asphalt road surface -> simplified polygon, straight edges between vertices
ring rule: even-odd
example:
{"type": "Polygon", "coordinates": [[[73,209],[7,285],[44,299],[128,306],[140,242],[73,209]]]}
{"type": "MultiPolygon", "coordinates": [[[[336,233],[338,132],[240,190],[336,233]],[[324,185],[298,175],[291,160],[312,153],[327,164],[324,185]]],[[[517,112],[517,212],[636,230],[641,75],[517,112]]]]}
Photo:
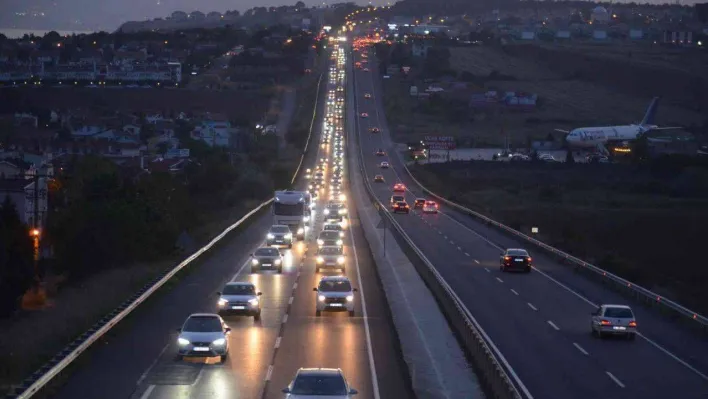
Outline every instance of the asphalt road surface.
{"type": "MultiPolygon", "coordinates": [[[[261,246],[272,219],[269,213],[259,217],[244,231],[208,253],[198,266],[171,289],[155,298],[120,326],[120,330],[98,345],[52,397],[61,398],[143,398],[279,398],[299,367],[341,367],[352,386],[359,390],[358,398],[412,398],[410,386],[387,305],[354,209],[350,203],[351,221],[346,240],[347,266],[346,273],[359,291],[356,299],[356,315],[322,313],[323,317],[315,317],[315,293],[311,291],[322,275],[314,272],[313,255],[316,245],[313,241],[322,223],[318,215],[310,237],[286,251],[286,263],[282,274],[263,272],[252,274],[248,265],[251,253],[261,246]],[[261,293],[262,319],[256,323],[252,317],[224,317],[232,330],[229,340],[230,355],[222,365],[213,359],[176,360],[176,330],[192,312],[216,312],[217,294],[225,283],[231,281],[252,281],[261,293]]],[[[318,146],[325,96],[319,93],[317,128],[313,135],[313,145],[323,153],[309,152],[303,167],[313,167],[316,157],[332,155],[318,146]]],[[[321,199],[316,206],[320,215],[324,203],[321,199]]]]}
{"type": "MultiPolygon", "coordinates": [[[[504,248],[524,246],[468,217],[441,205],[441,213],[424,215],[416,210],[407,215],[401,214],[394,216],[415,243],[426,255],[454,290],[503,354],[529,397],[540,398],[708,398],[708,341],[681,328],[662,317],[578,275],[549,258],[528,248],[534,260],[534,269],[529,275],[499,272],[499,257],[504,248]],[[590,335],[590,314],[599,303],[629,304],[634,307],[641,335],[634,341],[619,339],[596,339],[590,335]]],[[[407,186],[406,199],[411,206],[415,198],[426,196],[406,174],[399,157],[395,155],[384,113],[381,95],[381,81],[372,48],[369,52],[369,67],[372,72],[355,69],[356,107],[358,118],[358,132],[368,175],[380,200],[388,205],[394,183],[401,182],[407,186]],[[383,174],[386,183],[372,183],[375,174],[383,174]],[[374,154],[379,147],[385,149],[388,156],[381,157],[374,154]],[[383,160],[391,163],[392,168],[382,170],[379,166],[383,160]],[[370,127],[380,127],[381,133],[370,133],[370,127]]],[[[355,52],[354,62],[361,60],[360,53],[355,52]]]]}

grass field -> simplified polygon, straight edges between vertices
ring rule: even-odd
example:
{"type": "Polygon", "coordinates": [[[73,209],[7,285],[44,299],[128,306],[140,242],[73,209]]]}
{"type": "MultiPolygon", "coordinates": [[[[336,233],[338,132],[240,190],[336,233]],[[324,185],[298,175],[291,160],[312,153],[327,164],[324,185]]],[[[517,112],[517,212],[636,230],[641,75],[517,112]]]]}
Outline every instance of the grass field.
{"type": "Polygon", "coordinates": [[[660,173],[627,165],[594,165],[578,164],[572,166],[528,163],[524,164],[485,162],[457,163],[414,166],[413,172],[420,181],[433,191],[528,234],[533,226],[539,227],[539,239],[688,306],[708,314],[708,297],[703,283],[708,277],[708,271],[701,262],[695,262],[696,249],[704,246],[703,231],[708,219],[708,200],[705,192],[708,188],[708,171],[688,169],[678,172],[660,173]],[[703,187],[693,193],[691,187],[703,187]]]}

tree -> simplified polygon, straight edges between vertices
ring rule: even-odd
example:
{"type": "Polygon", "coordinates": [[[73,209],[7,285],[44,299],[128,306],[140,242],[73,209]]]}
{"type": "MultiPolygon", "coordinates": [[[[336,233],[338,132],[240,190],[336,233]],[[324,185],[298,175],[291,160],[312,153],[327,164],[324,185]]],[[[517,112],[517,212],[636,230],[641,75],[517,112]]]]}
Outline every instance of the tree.
{"type": "Polygon", "coordinates": [[[575,162],[575,161],[572,150],[568,149],[566,153],[566,163],[569,164],[574,164],[575,162]]]}
{"type": "Polygon", "coordinates": [[[18,308],[21,297],[32,284],[33,276],[33,245],[26,225],[22,223],[15,207],[7,196],[0,207],[0,317],[7,317],[18,308]]]}
{"type": "Polygon", "coordinates": [[[295,8],[300,9],[304,9],[306,7],[304,3],[305,2],[299,1],[298,0],[295,4],[295,8]]]}

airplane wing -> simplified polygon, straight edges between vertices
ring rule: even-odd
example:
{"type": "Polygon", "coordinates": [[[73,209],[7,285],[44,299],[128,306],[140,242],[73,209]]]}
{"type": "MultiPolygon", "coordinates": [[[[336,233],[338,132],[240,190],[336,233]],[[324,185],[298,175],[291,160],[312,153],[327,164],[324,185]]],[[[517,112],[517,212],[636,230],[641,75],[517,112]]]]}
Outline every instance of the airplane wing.
{"type": "Polygon", "coordinates": [[[561,129],[554,129],[554,131],[555,131],[568,134],[569,132],[570,134],[570,131],[561,129]]]}

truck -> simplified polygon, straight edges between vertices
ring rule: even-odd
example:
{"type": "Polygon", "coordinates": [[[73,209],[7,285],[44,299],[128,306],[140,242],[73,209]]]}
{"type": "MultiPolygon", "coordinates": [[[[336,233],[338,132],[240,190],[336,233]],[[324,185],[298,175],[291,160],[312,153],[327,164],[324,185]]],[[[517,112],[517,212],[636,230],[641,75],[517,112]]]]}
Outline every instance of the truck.
{"type": "Polygon", "coordinates": [[[273,206],[271,207],[273,216],[273,225],[285,225],[289,226],[292,233],[296,236],[298,240],[304,240],[309,226],[309,222],[311,217],[311,197],[308,193],[300,191],[285,190],[285,191],[275,191],[273,206]]]}

